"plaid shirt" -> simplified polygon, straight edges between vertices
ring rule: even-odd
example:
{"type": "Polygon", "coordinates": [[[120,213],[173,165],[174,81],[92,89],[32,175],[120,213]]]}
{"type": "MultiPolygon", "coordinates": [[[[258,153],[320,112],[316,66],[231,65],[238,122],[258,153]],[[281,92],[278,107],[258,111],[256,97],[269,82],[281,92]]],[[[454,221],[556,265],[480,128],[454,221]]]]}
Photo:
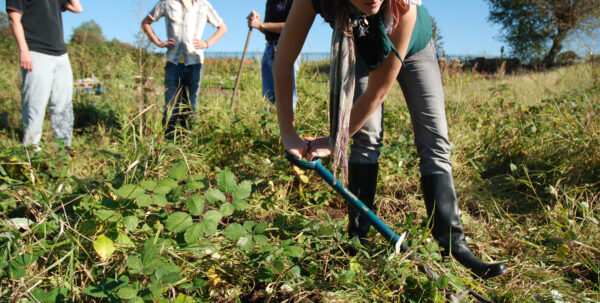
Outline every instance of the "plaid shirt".
{"type": "Polygon", "coordinates": [[[200,49],[195,49],[193,42],[194,39],[201,39],[206,23],[210,23],[213,27],[217,27],[223,24],[223,20],[208,1],[204,0],[198,0],[191,3],[191,7],[184,4],[183,0],[160,0],[149,13],[148,17],[155,21],[165,16],[166,23],[167,37],[175,40],[174,47],[166,52],[168,61],[175,63],[179,62],[182,56],[184,56],[186,65],[203,63],[204,59],[204,52],[200,49]]]}

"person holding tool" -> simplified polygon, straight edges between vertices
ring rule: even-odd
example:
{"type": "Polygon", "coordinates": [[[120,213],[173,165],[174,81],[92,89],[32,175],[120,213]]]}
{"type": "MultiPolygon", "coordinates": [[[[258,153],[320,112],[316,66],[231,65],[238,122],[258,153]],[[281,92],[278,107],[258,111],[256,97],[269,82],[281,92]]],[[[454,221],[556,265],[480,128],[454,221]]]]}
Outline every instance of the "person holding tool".
{"type": "MultiPolygon", "coordinates": [[[[394,82],[399,82],[405,97],[413,125],[415,142],[420,160],[421,184],[433,237],[439,242],[444,254],[449,254],[479,277],[487,279],[507,273],[507,267],[501,263],[484,263],[475,256],[468,247],[460,220],[453,179],[443,89],[433,43],[431,18],[419,0],[296,0],[280,37],[274,69],[276,99],[281,138],[287,152],[300,159],[305,158],[309,161],[333,154],[334,172],[337,166],[344,172],[348,170],[349,188],[360,200],[373,210],[383,132],[383,103],[394,82]],[[333,28],[330,86],[330,137],[300,138],[295,129],[292,106],[293,84],[292,68],[315,18],[319,13],[333,28]],[[350,136],[352,140],[349,163],[346,157],[346,149],[350,136]]],[[[369,222],[353,209],[349,209],[348,235],[364,241],[370,228],[369,222]]]]}
{"type": "MultiPolygon", "coordinates": [[[[271,104],[275,105],[275,95],[273,73],[273,64],[279,38],[281,32],[293,3],[293,0],[267,0],[264,22],[260,20],[260,16],[256,11],[252,11],[247,18],[249,28],[260,30],[265,36],[267,43],[263,56],[262,63],[262,87],[263,97],[267,99],[271,104]]],[[[293,64],[294,77],[293,96],[293,108],[295,109],[296,105],[297,95],[295,83],[295,78],[299,69],[300,63],[299,57],[293,64]]]]}
{"type": "Polygon", "coordinates": [[[33,146],[34,151],[42,150],[38,145],[41,140],[43,123],[47,105],[50,101],[50,116],[55,138],[60,139],[70,154],[74,119],[72,102],[73,84],[73,77],[66,45],[63,36],[62,12],[67,10],[74,13],[81,13],[83,9],[79,0],[49,0],[41,1],[7,0],[6,5],[10,26],[15,37],[19,50],[19,59],[22,75],[22,106],[23,144],[27,146],[33,146]]]}
{"type": "Polygon", "coordinates": [[[167,48],[167,62],[165,66],[165,106],[163,116],[163,123],[165,127],[165,135],[167,139],[173,139],[176,125],[187,126],[191,116],[195,114],[196,106],[201,79],[202,67],[204,60],[204,51],[216,43],[228,30],[223,20],[209,2],[205,0],[160,0],[142,22],[142,28],[152,42],[160,48],[167,48]],[[165,16],[168,40],[162,41],[158,38],[152,29],[151,24],[161,18],[165,16]],[[216,32],[207,40],[201,40],[205,28],[206,22],[217,28],[216,32]],[[191,111],[187,114],[182,113],[182,105],[189,107],[191,111]],[[174,106],[171,117],[167,123],[170,105],[174,106]]]}

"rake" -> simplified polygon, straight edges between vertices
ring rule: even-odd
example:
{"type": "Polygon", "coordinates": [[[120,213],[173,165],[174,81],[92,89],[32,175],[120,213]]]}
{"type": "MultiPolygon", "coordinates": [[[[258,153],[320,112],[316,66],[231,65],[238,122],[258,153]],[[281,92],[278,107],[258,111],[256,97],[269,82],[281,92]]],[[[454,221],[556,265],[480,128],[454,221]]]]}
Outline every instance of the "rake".
{"type": "MultiPolygon", "coordinates": [[[[302,169],[313,170],[327,183],[357,210],[361,215],[365,217],[380,234],[393,245],[397,254],[411,252],[411,248],[405,242],[407,233],[405,232],[400,235],[397,234],[390,228],[372,211],[352,193],[338,180],[334,177],[332,173],[323,166],[320,157],[312,161],[308,161],[302,160],[292,155],[286,149],[285,154],[286,159],[294,165],[302,169]]],[[[421,258],[414,252],[411,257],[418,265],[420,271],[424,273],[429,279],[435,282],[439,279],[439,274],[421,258]]],[[[485,303],[493,303],[483,295],[473,290],[468,290],[458,296],[450,295],[446,298],[451,302],[461,302],[466,295],[472,295],[478,302],[485,303]]]]}

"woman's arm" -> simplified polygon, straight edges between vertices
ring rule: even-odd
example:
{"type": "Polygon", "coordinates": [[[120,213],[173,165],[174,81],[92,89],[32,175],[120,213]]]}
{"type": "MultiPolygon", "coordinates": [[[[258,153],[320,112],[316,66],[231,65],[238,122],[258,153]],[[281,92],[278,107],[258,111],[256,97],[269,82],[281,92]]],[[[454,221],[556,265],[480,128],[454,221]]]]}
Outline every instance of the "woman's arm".
{"type": "MultiPolygon", "coordinates": [[[[402,66],[402,62],[391,51],[389,55],[375,70],[370,72],[366,91],[362,94],[354,105],[352,109],[349,128],[350,136],[354,135],[366,122],[374,111],[378,108],[385,99],[396,79],[402,66]]],[[[407,52],[411,37],[417,17],[417,9],[415,5],[411,5],[409,11],[399,19],[399,23],[393,30],[389,37],[400,55],[404,58],[407,52]]]]}
{"type": "Polygon", "coordinates": [[[307,147],[296,132],[294,124],[293,109],[293,87],[294,83],[293,66],[302,48],[316,15],[315,11],[310,0],[296,0],[293,4],[278,42],[277,52],[275,58],[273,71],[274,77],[276,105],[281,137],[284,145],[291,154],[299,158],[303,157],[307,151],[307,147]]]}

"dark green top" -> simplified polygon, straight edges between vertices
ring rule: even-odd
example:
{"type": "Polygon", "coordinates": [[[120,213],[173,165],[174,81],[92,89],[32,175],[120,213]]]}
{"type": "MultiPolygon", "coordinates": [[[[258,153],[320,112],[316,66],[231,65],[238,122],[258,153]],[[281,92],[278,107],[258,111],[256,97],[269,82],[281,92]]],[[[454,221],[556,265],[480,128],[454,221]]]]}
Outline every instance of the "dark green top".
{"type": "MultiPolygon", "coordinates": [[[[403,62],[402,56],[400,56],[386,33],[385,23],[383,18],[385,12],[381,11],[376,15],[367,17],[368,23],[368,33],[361,36],[359,27],[355,27],[353,31],[357,54],[366,63],[369,70],[372,70],[378,67],[384,59],[388,57],[391,51],[403,62]]],[[[432,21],[427,9],[421,5],[417,7],[417,19],[412,33],[407,52],[406,57],[409,57],[425,48],[432,37],[432,21]]],[[[316,13],[321,14],[321,0],[311,0],[316,13]]],[[[329,22],[333,27],[332,20],[325,20],[329,22]]]]}

